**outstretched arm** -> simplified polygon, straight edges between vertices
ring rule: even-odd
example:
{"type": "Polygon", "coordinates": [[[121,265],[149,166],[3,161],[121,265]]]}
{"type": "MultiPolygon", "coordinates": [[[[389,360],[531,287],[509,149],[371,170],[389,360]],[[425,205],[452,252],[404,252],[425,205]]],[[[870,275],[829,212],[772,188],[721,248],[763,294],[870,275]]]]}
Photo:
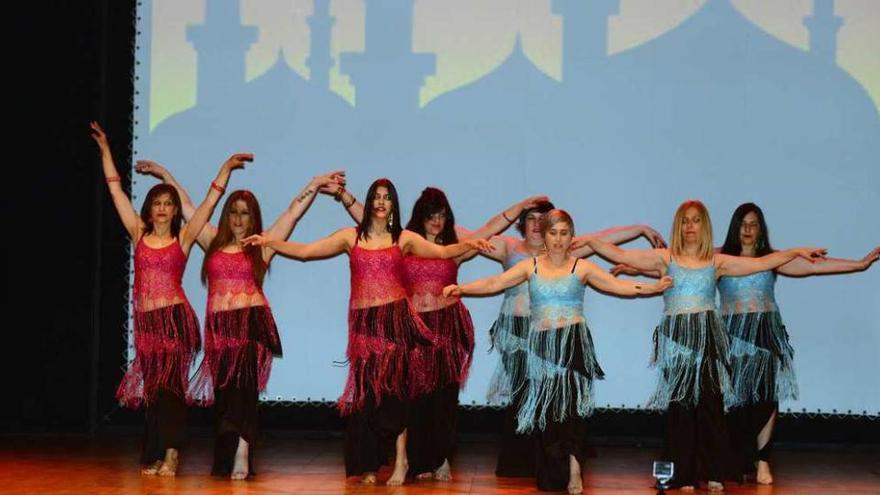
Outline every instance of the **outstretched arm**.
{"type": "Polygon", "coordinates": [[[499,234],[505,230],[516,221],[519,216],[523,211],[534,207],[539,204],[549,202],[548,196],[532,196],[514,204],[491,218],[482,226],[475,230],[471,231],[457,225],[456,232],[459,240],[478,239],[489,239],[491,236],[499,234]]]}
{"type": "Polygon", "coordinates": [[[303,243],[273,239],[259,234],[247,237],[241,243],[246,246],[251,245],[265,246],[283,255],[303,261],[332,257],[350,249],[354,242],[354,228],[344,228],[323,239],[310,243],[303,243]]]}
{"type": "Polygon", "coordinates": [[[880,256],[880,247],[876,247],[860,260],[856,260],[833,258],[824,258],[811,262],[802,258],[796,258],[780,266],[776,269],[777,273],[793,277],[801,277],[824,274],[841,274],[867,270],[880,256]]]}
{"type": "Polygon", "coordinates": [[[468,295],[484,295],[496,293],[519,284],[528,279],[530,271],[533,265],[533,260],[530,259],[521,261],[503,273],[489,277],[482,278],[467,284],[461,285],[449,285],[443,289],[443,296],[450,297],[468,295]]]}
{"type": "Polygon", "coordinates": [[[744,276],[763,271],[771,270],[799,256],[811,262],[822,258],[827,251],[823,248],[794,248],[782,251],[778,251],[761,257],[747,257],[716,254],[715,259],[717,271],[717,276],[744,276]]]}
{"type": "Polygon", "coordinates": [[[601,291],[623,296],[652,295],[660,293],[672,285],[672,280],[670,276],[665,276],[656,281],[648,282],[624,280],[616,278],[603,270],[595,264],[587,260],[581,260],[578,264],[577,275],[586,283],[601,291]]]}
{"type": "Polygon", "coordinates": [[[655,248],[666,248],[666,243],[662,236],[655,230],[649,226],[645,225],[630,225],[626,226],[613,227],[602,231],[575,237],[572,244],[573,247],[570,254],[575,257],[581,258],[589,256],[595,252],[587,241],[588,238],[595,237],[606,242],[616,245],[623,244],[643,235],[651,244],[655,248]]]}

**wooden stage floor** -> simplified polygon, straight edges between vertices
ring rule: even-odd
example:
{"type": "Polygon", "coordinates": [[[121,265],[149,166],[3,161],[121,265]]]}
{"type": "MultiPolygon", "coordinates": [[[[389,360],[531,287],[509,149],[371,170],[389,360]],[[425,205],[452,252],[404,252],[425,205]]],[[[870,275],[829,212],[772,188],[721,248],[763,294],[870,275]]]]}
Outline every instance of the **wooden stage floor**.
{"type": "MultiPolygon", "coordinates": [[[[258,476],[245,482],[210,477],[211,438],[193,438],[183,452],[181,468],[176,478],[143,477],[139,474],[138,455],[139,437],[128,434],[110,435],[106,433],[94,438],[82,437],[20,436],[0,437],[0,493],[21,494],[230,494],[234,495],[257,494],[275,495],[296,494],[520,494],[535,492],[533,480],[496,478],[493,473],[496,451],[494,442],[479,439],[461,440],[451,482],[409,482],[402,487],[362,486],[353,480],[343,479],[342,443],[340,438],[305,438],[286,435],[267,435],[258,446],[257,461],[258,476]]],[[[839,449],[786,450],[776,449],[774,470],[776,485],[766,486],[727,484],[727,494],[880,495],[880,452],[854,452],[839,449]]],[[[629,447],[597,447],[597,456],[587,461],[584,478],[585,494],[654,494],[650,472],[651,462],[657,453],[656,449],[629,447]]],[[[388,471],[381,471],[380,484],[388,475],[388,471]]]]}

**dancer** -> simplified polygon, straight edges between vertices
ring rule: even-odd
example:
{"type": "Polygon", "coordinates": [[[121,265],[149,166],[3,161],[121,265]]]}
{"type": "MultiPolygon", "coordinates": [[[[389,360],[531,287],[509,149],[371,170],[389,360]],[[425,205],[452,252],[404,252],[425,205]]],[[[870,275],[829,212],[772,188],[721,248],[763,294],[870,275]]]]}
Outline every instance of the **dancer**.
{"type": "MultiPolygon", "coordinates": [[[[774,290],[777,274],[795,277],[803,277],[812,275],[849,273],[868,269],[880,257],[880,247],[876,247],[861,260],[826,258],[811,263],[798,258],[776,268],[741,277],[721,277],[718,284],[721,302],[721,312],[729,332],[732,373],[732,386],[738,406],[731,409],[727,415],[730,434],[740,471],[743,475],[754,475],[758,484],[771,484],[773,480],[769,462],[773,444],[773,436],[779,401],[797,399],[798,391],[793,364],[794,353],[776,303],[774,290]]],[[[739,206],[732,215],[726,239],[720,252],[727,255],[755,258],[773,253],[766,222],[762,210],[754,203],[746,203],[739,206]]]]}
{"type": "Polygon", "coordinates": [[[530,303],[530,330],[528,334],[523,398],[516,411],[518,432],[527,433],[537,430],[535,450],[537,487],[543,491],[556,491],[567,488],[569,493],[582,493],[581,467],[584,460],[582,449],[585,433],[584,417],[591,413],[593,406],[593,380],[604,376],[596,358],[591,336],[583,314],[583,302],[585,283],[605,292],[629,296],[657,294],[667,288],[672,280],[668,277],[649,284],[617,280],[591,262],[572,256],[570,250],[574,232],[574,222],[564,210],[551,210],[542,217],[540,226],[546,248],[546,254],[521,261],[503,273],[460,286],[448,285],[443,293],[448,296],[491,294],[521,284],[526,284],[530,303]]]}
{"type": "MultiPolygon", "coordinates": [[[[495,475],[506,477],[532,477],[535,473],[534,439],[530,435],[516,432],[516,416],[522,393],[526,388],[524,383],[530,307],[529,294],[527,284],[521,284],[505,290],[499,314],[490,331],[493,348],[499,353],[499,363],[489,385],[488,397],[489,403],[506,405],[495,475]]],[[[483,255],[501,263],[506,271],[522,260],[533,258],[545,252],[540,226],[541,216],[554,208],[552,203],[546,202],[522,211],[516,221],[516,228],[521,237],[497,236],[491,239],[494,250],[483,255]]],[[[653,229],[644,224],[610,228],[606,230],[573,238],[571,256],[578,258],[589,256],[594,252],[584,241],[589,237],[598,237],[615,244],[624,243],[643,235],[655,247],[666,246],[662,236],[653,229]]]]}
{"type": "Polygon", "coordinates": [[[146,421],[141,461],[145,466],[141,473],[148,475],[175,476],[179,461],[178,452],[184,438],[188,378],[194,355],[200,348],[199,324],[181,285],[182,277],[189,251],[220,198],[231,173],[253,159],[250,154],[234,154],[223,164],[206,197],[184,226],[181,203],[177,190],[166,184],[158,184],[149,190],[139,216],[121,186],[106,134],[96,122],[91,122],[91,135],[100,149],[104,174],[118,214],[134,245],[133,329],[135,357],[117,389],[116,398],[125,406],[135,408],[145,405],[146,421]]]}

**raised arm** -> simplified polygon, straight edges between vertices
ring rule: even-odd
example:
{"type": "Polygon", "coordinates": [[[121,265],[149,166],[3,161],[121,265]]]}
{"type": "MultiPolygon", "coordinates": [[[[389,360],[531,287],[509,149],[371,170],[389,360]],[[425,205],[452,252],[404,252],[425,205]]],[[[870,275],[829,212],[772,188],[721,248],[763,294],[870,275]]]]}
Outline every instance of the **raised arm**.
{"type": "Polygon", "coordinates": [[[104,175],[112,199],[120,219],[133,242],[138,241],[144,229],[143,222],[135,210],[130,199],[121,186],[120,178],[114,162],[106,134],[97,122],[90,122],[90,135],[99,147],[104,175]]]}
{"type": "MultiPolygon", "coordinates": [[[[339,170],[314,177],[312,179],[292,201],[288,207],[270,227],[265,231],[264,235],[270,239],[281,240],[285,240],[290,236],[298,221],[305,213],[311,205],[321,188],[334,182],[336,177],[344,177],[344,171],[339,170]]],[[[266,247],[264,249],[264,259],[268,262],[275,253],[273,249],[266,247]]]]}
{"type": "Polygon", "coordinates": [[[672,285],[672,279],[668,276],[664,276],[657,281],[645,282],[619,279],[608,273],[595,264],[587,260],[582,260],[578,262],[578,267],[576,273],[579,278],[596,289],[603,292],[624,296],[631,296],[652,295],[659,294],[672,285]]]}
{"type": "Polygon", "coordinates": [[[592,247],[588,244],[587,239],[593,237],[600,239],[612,244],[617,245],[625,243],[644,235],[654,248],[666,248],[666,243],[662,236],[655,230],[647,225],[630,225],[626,226],[613,227],[602,231],[575,237],[573,240],[573,247],[570,254],[575,257],[582,258],[591,255],[595,252],[592,247]]]}
{"type": "Polygon", "coordinates": [[[519,284],[527,280],[534,263],[535,262],[531,259],[521,261],[506,271],[500,274],[484,278],[462,285],[452,285],[448,286],[443,289],[443,295],[446,297],[469,295],[486,295],[496,293],[519,284]]]}
{"type": "Polygon", "coordinates": [[[827,251],[823,248],[794,248],[782,251],[778,251],[761,257],[747,257],[719,254],[715,255],[716,272],[717,276],[744,276],[763,271],[771,270],[797,257],[801,257],[809,261],[815,261],[822,258],[827,251]]]}
{"type": "Polygon", "coordinates": [[[412,254],[420,257],[429,258],[438,258],[445,259],[458,257],[473,250],[488,251],[493,249],[492,244],[484,239],[472,239],[449,245],[439,245],[428,241],[419,235],[405,229],[401,234],[399,241],[404,254],[412,254]]]}
{"type": "Polygon", "coordinates": [[[364,209],[363,204],[360,203],[352,193],[345,188],[346,183],[344,174],[333,177],[333,181],[321,187],[320,192],[330,195],[337,201],[341,203],[351,218],[359,225],[362,221],[364,209]]]}
{"type": "Polygon", "coordinates": [[[267,247],[283,255],[303,261],[333,257],[341,253],[349,251],[354,242],[355,234],[355,228],[344,228],[323,239],[310,243],[302,243],[269,238],[260,234],[247,237],[242,241],[243,245],[255,245],[267,247]]]}
{"type": "Polygon", "coordinates": [[[470,231],[460,226],[456,225],[456,233],[460,241],[471,239],[487,239],[502,232],[512,225],[523,211],[534,207],[539,204],[549,202],[548,196],[532,196],[512,205],[506,209],[489,219],[487,223],[475,230],[470,231]]]}
{"type": "Polygon", "coordinates": [[[625,250],[618,247],[597,237],[588,237],[585,244],[601,256],[614,262],[629,265],[636,269],[643,271],[658,271],[663,273],[667,264],[666,257],[668,251],[664,249],[634,250],[625,250]]]}
{"type": "Polygon", "coordinates": [[[180,235],[181,244],[184,252],[187,252],[212,214],[214,209],[225,191],[230,176],[233,170],[244,167],[245,163],[253,161],[253,154],[247,153],[238,153],[232,155],[222,164],[217,176],[211,185],[205,198],[195,211],[192,216],[183,228],[180,235]]]}
{"type": "Polygon", "coordinates": [[[776,268],[777,273],[793,277],[804,277],[813,275],[828,274],[841,274],[867,270],[880,256],[880,247],[876,247],[860,260],[856,260],[833,258],[828,257],[811,262],[802,258],[796,258],[776,268]]]}
{"type": "MultiPolygon", "coordinates": [[[[136,171],[140,173],[153,176],[161,180],[166,184],[170,185],[176,189],[180,197],[182,205],[182,215],[189,222],[196,210],[196,209],[188,193],[170,172],[163,166],[156,162],[148,160],[139,160],[136,164],[136,171]]],[[[197,241],[203,249],[207,248],[216,235],[217,231],[216,227],[207,222],[197,236],[197,241]]]]}

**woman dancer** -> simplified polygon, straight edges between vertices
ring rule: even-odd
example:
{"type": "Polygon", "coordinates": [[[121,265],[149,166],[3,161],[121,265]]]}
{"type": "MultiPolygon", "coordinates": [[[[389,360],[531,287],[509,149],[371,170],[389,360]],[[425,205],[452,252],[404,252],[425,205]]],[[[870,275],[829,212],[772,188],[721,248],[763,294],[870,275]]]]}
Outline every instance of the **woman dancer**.
{"type": "MultiPolygon", "coordinates": [[[[534,439],[528,434],[516,433],[516,417],[519,403],[526,388],[524,384],[530,308],[528,285],[524,283],[509,288],[505,291],[499,314],[490,331],[493,347],[499,352],[499,363],[490,383],[488,397],[490,403],[506,405],[495,475],[506,477],[532,477],[535,473],[534,439]]],[[[521,237],[497,236],[491,239],[494,250],[483,255],[501,263],[506,271],[522,260],[533,258],[545,252],[543,236],[539,225],[543,215],[554,208],[552,203],[546,202],[522,211],[516,221],[516,228],[521,237]]],[[[642,235],[656,247],[666,246],[662,236],[653,229],[644,224],[610,228],[603,231],[576,237],[573,242],[572,256],[578,258],[589,256],[594,252],[584,241],[589,237],[598,237],[615,244],[627,242],[642,235]]]]}
{"type": "MultiPolygon", "coordinates": [[[[755,474],[758,484],[771,484],[773,480],[769,462],[773,444],[773,436],[779,401],[796,399],[798,392],[793,365],[794,353],[775,301],[774,288],[777,274],[799,277],[821,274],[849,273],[868,269],[880,257],[880,246],[860,260],[827,258],[811,263],[799,258],[773,269],[741,277],[722,277],[718,283],[722,315],[729,330],[732,373],[732,386],[738,406],[731,409],[728,414],[731,439],[741,473],[748,475],[755,474]]],[[[755,258],[773,253],[763,211],[754,203],[744,203],[736,209],[731,219],[726,239],[720,252],[727,255],[755,258]]]]}
{"type": "MultiPolygon", "coordinates": [[[[242,246],[241,241],[246,237],[263,231],[261,210],[257,199],[250,191],[238,190],[230,194],[223,208],[218,227],[207,224],[197,239],[206,253],[202,268],[202,282],[208,286],[208,299],[205,324],[205,358],[194,379],[192,395],[203,405],[214,403],[216,411],[216,434],[212,474],[226,476],[234,480],[242,480],[255,473],[252,446],[257,434],[259,393],[265,390],[270,374],[273,356],[282,356],[282,347],[272,312],[261,286],[275,252],[270,247],[242,246]]],[[[282,240],[287,239],[322,187],[342,176],[342,171],[313,177],[264,235],[268,238],[282,240]]],[[[139,172],[156,176],[176,188],[182,199],[184,217],[189,217],[194,211],[188,194],[164,167],[152,161],[139,161],[136,168],[139,172]]]]}
{"type": "Polygon", "coordinates": [[[120,179],[111,154],[106,134],[96,122],[91,122],[91,135],[100,148],[104,173],[115,207],[134,245],[134,284],[133,313],[135,357],[117,390],[117,399],[126,407],[146,406],[146,421],[141,461],[145,466],[141,473],[148,475],[175,476],[178,464],[178,452],[184,436],[188,379],[194,355],[200,348],[198,321],[184,293],[181,282],[189,251],[220,198],[231,173],[253,159],[251,154],[234,154],[223,164],[206,197],[187,223],[183,225],[181,201],[176,190],[167,184],[159,184],[149,190],[139,217],[120,184],[120,179]]]}
{"type": "Polygon", "coordinates": [[[427,241],[417,234],[401,229],[397,191],[388,179],[379,179],[369,187],[362,221],[357,227],[343,229],[322,240],[309,244],[279,241],[256,235],[245,239],[246,243],[267,246],[285,255],[304,260],[334,256],[346,252],[350,255],[351,283],[348,350],[349,372],[345,389],[338,403],[341,413],[348,416],[345,456],[347,476],[361,475],[364,483],[375,483],[377,469],[388,460],[386,448],[393,441],[395,446],[395,464],[388,485],[401,485],[409,469],[406,450],[407,412],[411,400],[436,388],[439,372],[433,365],[433,355],[444,343],[420,319],[405,290],[403,257],[408,254],[434,258],[454,258],[474,249],[490,249],[487,241],[470,241],[442,246],[427,241]]]}
{"type": "Polygon", "coordinates": [[[659,369],[657,388],[648,405],[668,409],[666,446],[668,456],[675,464],[674,485],[691,490],[701,481],[708,481],[708,488],[713,491],[723,490],[723,480],[732,478],[727,430],[724,414],[725,397],[731,405],[735,400],[730,383],[727,337],[724,324],[715,308],[715,287],[717,278],[723,276],[742,276],[775,268],[799,256],[811,260],[824,254],[822,249],[800,248],[777,252],[758,258],[746,258],[714,253],[711,223],[708,212],[702,202],[690,200],[680,205],[674,217],[670,249],[624,250],[594,237],[586,242],[602,256],[646,272],[656,272],[673,277],[673,287],[664,293],[664,315],[654,334],[655,345],[653,362],[659,369]]]}
{"type": "Polygon", "coordinates": [[[617,280],[591,262],[573,257],[570,251],[575,224],[564,210],[551,210],[542,217],[541,224],[546,253],[531,259],[522,260],[502,274],[478,280],[462,286],[450,285],[443,290],[447,296],[492,294],[525,282],[529,294],[530,314],[523,398],[517,410],[518,432],[526,433],[537,430],[535,450],[537,483],[540,491],[556,491],[567,488],[569,493],[582,493],[581,465],[584,459],[582,449],[585,433],[584,417],[592,411],[593,404],[592,381],[604,376],[596,358],[590,333],[583,316],[583,302],[585,283],[599,290],[627,296],[656,294],[670,285],[669,276],[650,284],[617,280]]]}

